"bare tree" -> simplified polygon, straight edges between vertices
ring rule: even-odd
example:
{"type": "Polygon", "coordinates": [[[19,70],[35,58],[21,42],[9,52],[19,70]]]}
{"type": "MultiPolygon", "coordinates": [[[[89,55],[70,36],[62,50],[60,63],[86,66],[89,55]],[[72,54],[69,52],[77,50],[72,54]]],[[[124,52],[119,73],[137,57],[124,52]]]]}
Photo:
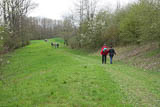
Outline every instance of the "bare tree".
{"type": "Polygon", "coordinates": [[[36,5],[35,4],[30,1],[32,0],[1,0],[0,5],[1,10],[2,8],[2,13],[5,26],[7,26],[10,30],[10,32],[12,32],[9,37],[11,40],[15,40],[13,39],[17,40],[9,43],[11,43],[9,47],[15,48],[20,46],[19,45],[19,44],[23,45],[22,46],[26,44],[25,42],[27,41],[26,38],[27,35],[26,34],[24,31],[27,31],[25,30],[25,26],[26,22],[25,24],[27,14],[31,9],[35,8],[36,5]],[[20,41],[21,43],[19,43],[20,41]]]}

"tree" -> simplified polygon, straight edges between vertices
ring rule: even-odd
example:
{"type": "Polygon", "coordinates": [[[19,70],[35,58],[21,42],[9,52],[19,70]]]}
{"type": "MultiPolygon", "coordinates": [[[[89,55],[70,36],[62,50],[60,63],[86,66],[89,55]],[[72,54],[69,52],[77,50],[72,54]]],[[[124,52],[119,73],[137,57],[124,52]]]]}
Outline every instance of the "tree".
{"type": "Polygon", "coordinates": [[[23,46],[27,44],[29,40],[27,37],[28,35],[23,31],[27,31],[25,30],[25,26],[26,16],[29,11],[35,7],[35,4],[32,3],[31,0],[2,0],[0,4],[1,8],[3,12],[2,13],[4,22],[4,26],[6,26],[8,28],[11,33],[6,37],[8,41],[5,41],[5,45],[9,47],[9,49],[12,49],[17,48],[21,46],[23,46]]]}

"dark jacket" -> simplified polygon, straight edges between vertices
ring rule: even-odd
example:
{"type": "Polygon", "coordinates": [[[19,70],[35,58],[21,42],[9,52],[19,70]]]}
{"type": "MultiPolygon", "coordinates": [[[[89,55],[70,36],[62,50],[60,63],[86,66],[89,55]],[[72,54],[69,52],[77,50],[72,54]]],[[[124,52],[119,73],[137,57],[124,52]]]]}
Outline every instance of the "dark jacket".
{"type": "Polygon", "coordinates": [[[112,48],[110,49],[109,50],[109,56],[112,56],[113,57],[116,53],[114,49],[112,48]]]}

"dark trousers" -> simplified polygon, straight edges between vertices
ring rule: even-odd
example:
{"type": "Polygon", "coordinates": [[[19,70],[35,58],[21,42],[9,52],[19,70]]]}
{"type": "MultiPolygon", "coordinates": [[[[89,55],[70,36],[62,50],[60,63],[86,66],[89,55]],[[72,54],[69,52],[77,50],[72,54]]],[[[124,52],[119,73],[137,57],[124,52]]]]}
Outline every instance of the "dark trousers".
{"type": "Polygon", "coordinates": [[[106,64],[106,55],[102,55],[102,64],[106,64]]]}

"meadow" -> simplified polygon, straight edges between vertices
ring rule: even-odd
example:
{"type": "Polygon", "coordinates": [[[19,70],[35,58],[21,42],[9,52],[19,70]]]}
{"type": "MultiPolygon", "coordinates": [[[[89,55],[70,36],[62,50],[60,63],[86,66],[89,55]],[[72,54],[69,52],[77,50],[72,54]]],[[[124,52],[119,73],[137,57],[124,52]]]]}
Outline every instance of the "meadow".
{"type": "Polygon", "coordinates": [[[47,42],[42,41],[44,40],[37,40],[31,41],[31,44],[23,48],[18,49],[11,53],[5,55],[7,58],[7,63],[0,68],[1,75],[0,86],[0,107],[160,107],[160,72],[155,72],[134,67],[123,63],[119,61],[115,61],[111,66],[109,63],[109,59],[107,59],[107,64],[102,66],[101,61],[101,57],[90,53],[79,50],[74,50],[70,49],[63,45],[63,40],[56,38],[58,39],[52,39],[47,42]],[[50,46],[51,41],[60,43],[60,48],[56,49],[50,46]]]}

